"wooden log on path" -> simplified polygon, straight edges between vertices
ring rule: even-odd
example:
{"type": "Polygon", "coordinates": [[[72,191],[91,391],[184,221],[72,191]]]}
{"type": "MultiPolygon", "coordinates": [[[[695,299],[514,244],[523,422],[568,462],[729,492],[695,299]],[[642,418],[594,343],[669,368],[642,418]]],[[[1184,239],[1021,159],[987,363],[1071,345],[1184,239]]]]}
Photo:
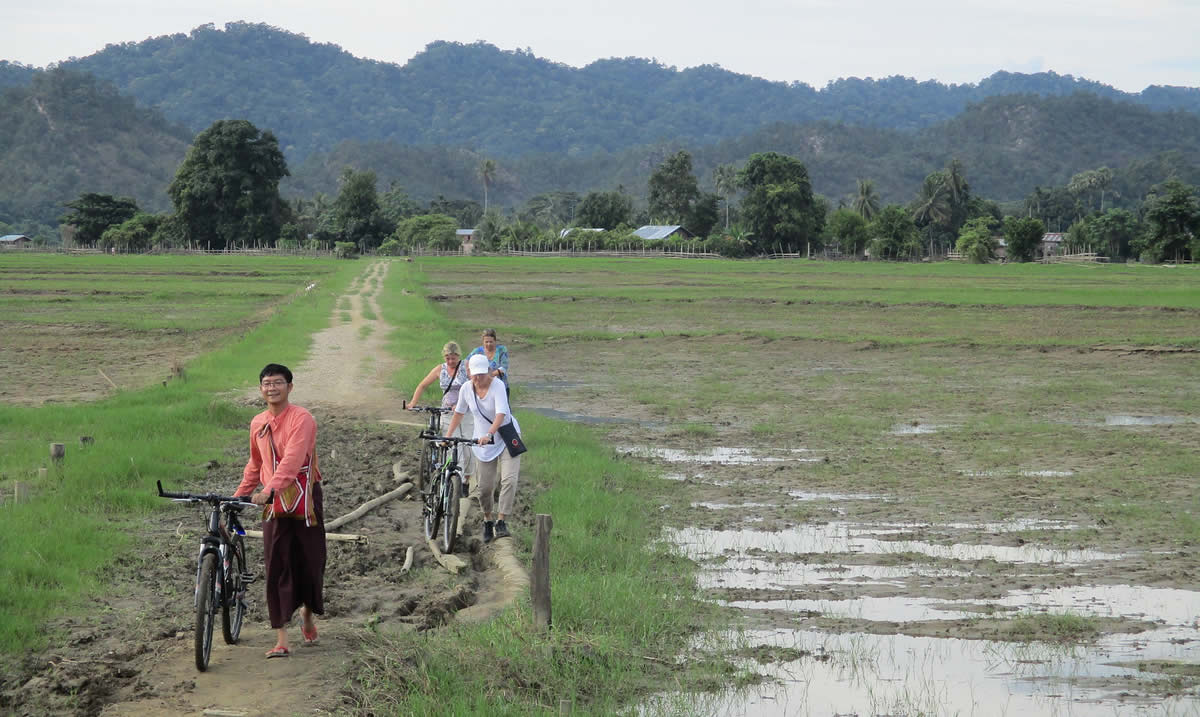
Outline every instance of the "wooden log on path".
{"type": "Polygon", "coordinates": [[[549,568],[549,548],[552,525],[552,517],[548,514],[536,514],[536,521],[531,582],[531,599],[535,626],[542,631],[551,628],[551,602],[549,568]]]}
{"type": "MultiPolygon", "coordinates": [[[[328,540],[342,542],[353,542],[367,544],[367,537],[363,535],[353,534],[329,533],[327,532],[324,537],[328,540]]],[[[249,537],[261,538],[264,534],[259,530],[246,530],[246,535],[249,537]]]]}
{"type": "Polygon", "coordinates": [[[413,546],[409,546],[406,551],[405,559],[401,569],[401,574],[407,574],[413,567],[415,550],[413,546]]]}
{"type": "Polygon", "coordinates": [[[98,368],[97,370],[100,374],[114,389],[119,390],[119,387],[113,381],[103,370],[98,368]]]}
{"type": "Polygon", "coordinates": [[[412,484],[406,483],[401,486],[378,497],[368,501],[349,513],[326,523],[326,530],[331,531],[357,519],[374,508],[396,498],[401,497],[411,490],[412,484]]]}
{"type": "Polygon", "coordinates": [[[466,563],[460,558],[452,554],[444,554],[434,539],[427,539],[428,546],[439,564],[453,574],[458,574],[462,569],[466,567],[466,563]]]}
{"type": "Polygon", "coordinates": [[[410,480],[406,472],[401,467],[401,462],[393,463],[392,469],[393,475],[397,483],[403,483],[410,480]]]}

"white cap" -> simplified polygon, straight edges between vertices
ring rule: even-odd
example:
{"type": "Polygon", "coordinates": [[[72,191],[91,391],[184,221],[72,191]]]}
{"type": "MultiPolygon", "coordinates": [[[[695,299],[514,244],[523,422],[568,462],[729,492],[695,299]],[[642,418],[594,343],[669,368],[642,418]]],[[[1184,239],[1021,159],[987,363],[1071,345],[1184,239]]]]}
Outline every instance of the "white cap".
{"type": "Polygon", "coordinates": [[[490,372],[490,363],[486,356],[481,354],[477,354],[470,357],[468,364],[468,369],[469,375],[473,376],[479,374],[485,374],[490,372]]]}

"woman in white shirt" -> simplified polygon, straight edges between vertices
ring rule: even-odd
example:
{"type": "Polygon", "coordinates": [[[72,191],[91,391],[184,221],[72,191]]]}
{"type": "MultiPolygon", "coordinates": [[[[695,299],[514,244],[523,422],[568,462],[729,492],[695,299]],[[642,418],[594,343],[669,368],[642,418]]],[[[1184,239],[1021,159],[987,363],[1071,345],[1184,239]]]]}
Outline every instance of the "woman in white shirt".
{"type": "Polygon", "coordinates": [[[468,365],[471,385],[461,390],[452,418],[445,431],[445,436],[452,436],[466,415],[474,416],[473,435],[477,444],[472,447],[476,463],[475,469],[479,487],[479,499],[484,516],[483,541],[488,544],[495,538],[510,537],[504,517],[511,512],[514,503],[520,467],[520,456],[511,456],[504,442],[494,439],[501,425],[512,424],[519,434],[520,428],[510,410],[505,383],[491,374],[490,364],[486,356],[477,354],[469,358],[468,365]],[[498,506],[493,498],[498,475],[500,485],[498,506]]]}

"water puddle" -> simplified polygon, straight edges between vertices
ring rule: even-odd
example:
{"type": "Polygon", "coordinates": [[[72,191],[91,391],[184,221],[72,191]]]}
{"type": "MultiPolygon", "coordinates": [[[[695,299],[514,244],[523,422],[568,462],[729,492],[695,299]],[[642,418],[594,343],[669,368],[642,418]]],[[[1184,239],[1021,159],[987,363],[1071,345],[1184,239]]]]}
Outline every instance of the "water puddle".
{"type": "Polygon", "coordinates": [[[802,502],[817,501],[848,501],[867,500],[885,502],[893,502],[895,499],[889,496],[865,494],[814,493],[803,491],[789,491],[787,495],[802,502]]]}
{"type": "Polygon", "coordinates": [[[729,503],[700,501],[690,503],[692,508],[706,508],[712,510],[723,510],[753,508],[773,508],[778,506],[776,504],[753,502],[739,503],[735,504],[729,503]]]}
{"type": "Polygon", "coordinates": [[[1200,419],[1194,417],[1180,416],[1147,415],[1143,416],[1135,415],[1110,415],[1105,417],[1104,426],[1148,426],[1194,424],[1200,423],[1200,419]]]}
{"type": "Polygon", "coordinates": [[[811,564],[791,562],[778,563],[760,558],[736,557],[715,562],[699,575],[698,584],[704,588],[743,588],[761,590],[786,590],[801,587],[840,585],[907,587],[913,577],[919,577],[928,583],[936,579],[968,576],[967,571],[931,566],[900,565],[896,566],[821,564],[811,564]]]}
{"type": "Polygon", "coordinates": [[[911,422],[913,423],[896,424],[887,432],[891,435],[912,435],[933,434],[950,427],[948,424],[933,424],[929,423],[911,422]]]}
{"type": "Polygon", "coordinates": [[[766,647],[768,652],[797,658],[761,665],[746,659],[742,664],[768,678],[763,684],[713,695],[664,694],[638,709],[638,714],[736,715],[762,717],[789,715],[1017,715],[1038,717],[1056,715],[1097,715],[1198,714],[1200,695],[1157,697],[1149,682],[1163,675],[1138,671],[1133,663],[1149,660],[1200,661],[1200,643],[1176,628],[1138,634],[1136,641],[1124,636],[1103,639],[1093,646],[1064,648],[990,641],[778,629],[724,636],[727,643],[766,647]]]}
{"type": "Polygon", "coordinates": [[[811,450],[802,448],[772,451],[751,449],[739,447],[715,447],[701,451],[693,451],[671,448],[639,446],[622,446],[617,450],[626,455],[645,459],[650,458],[672,463],[686,463],[732,465],[744,465],[760,463],[775,463],[790,462],[811,463],[820,462],[825,459],[810,456],[811,450]]]}
{"type": "Polygon", "coordinates": [[[1016,475],[1024,477],[1046,478],[1065,477],[1070,477],[1075,475],[1074,471],[1064,470],[998,470],[984,470],[980,471],[972,470],[962,470],[958,473],[968,477],[994,477],[1016,475]]]}
{"type": "MultiPolygon", "coordinates": [[[[1001,614],[1009,615],[1043,613],[1080,615],[1107,618],[1125,618],[1137,621],[1148,621],[1175,627],[1187,627],[1196,621],[1200,604],[1200,593],[1185,590],[1123,585],[1111,586],[1089,585],[1044,590],[1012,591],[1003,598],[986,600],[986,605],[1006,608],[1001,614]]],[[[900,597],[864,597],[842,600],[822,600],[802,599],[726,601],[722,603],[740,609],[768,610],[885,622],[912,622],[936,620],[954,620],[978,616],[983,601],[966,599],[950,600],[904,596],[900,597]]],[[[1192,638],[1200,641],[1200,630],[1192,638]]]]}
{"type": "MultiPolygon", "coordinates": [[[[688,557],[699,560],[727,554],[743,554],[751,550],[781,553],[803,554],[826,553],[877,554],[916,553],[939,559],[966,561],[993,560],[1003,563],[1079,564],[1103,560],[1121,560],[1125,555],[1085,549],[1060,549],[1031,545],[1009,546],[959,543],[941,544],[905,539],[887,540],[872,536],[908,534],[915,527],[925,526],[862,524],[843,522],[831,522],[826,524],[806,525],[774,532],[746,530],[716,530],[696,528],[664,528],[664,538],[680,546],[688,557]]],[[[1027,524],[1013,524],[1013,531],[1030,530],[1027,524]]],[[[994,533],[1004,530],[987,530],[994,533]]]]}

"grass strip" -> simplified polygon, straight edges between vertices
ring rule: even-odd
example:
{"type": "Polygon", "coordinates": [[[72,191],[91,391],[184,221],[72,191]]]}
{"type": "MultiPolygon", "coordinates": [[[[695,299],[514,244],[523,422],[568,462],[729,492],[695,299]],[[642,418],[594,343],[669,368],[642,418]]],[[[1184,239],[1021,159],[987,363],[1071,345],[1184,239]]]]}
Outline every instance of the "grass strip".
{"type": "MultiPolygon", "coordinates": [[[[382,634],[365,651],[352,693],[363,713],[427,715],[511,715],[556,714],[563,699],[573,704],[572,714],[611,714],[641,695],[695,679],[716,666],[677,666],[672,657],[685,650],[687,638],[715,615],[715,609],[697,600],[694,566],[658,542],[660,501],[673,487],[653,478],[643,467],[618,460],[614,451],[585,428],[517,410],[532,449],[522,464],[520,501],[529,505],[529,514],[546,513],[552,515],[551,570],[553,629],[544,633],[534,630],[527,594],[500,618],[482,625],[455,625],[436,632],[382,634]]],[[[440,315],[424,297],[423,276],[416,266],[396,263],[389,275],[380,309],[396,329],[389,345],[408,365],[395,379],[404,393],[426,373],[440,346],[463,328],[440,315]]],[[[527,525],[514,525],[518,543],[527,551],[533,540],[527,525]]]]}
{"type": "MultiPolygon", "coordinates": [[[[50,638],[45,629],[46,620],[80,606],[87,595],[103,588],[99,583],[106,567],[135,547],[136,522],[156,507],[155,480],[178,487],[199,479],[217,447],[237,442],[255,409],[231,400],[255,382],[259,369],[269,361],[297,365],[309,350],[310,334],[328,324],[335,297],[362,268],[362,264],[326,260],[295,269],[298,286],[309,268],[319,268],[323,276],[319,286],[277,303],[260,324],[233,344],[189,363],[180,377],[145,389],[123,391],[101,402],[25,407],[0,404],[0,487],[11,496],[14,481],[21,480],[31,487],[31,500],[19,504],[5,503],[0,513],[0,653],[42,650],[50,638]],[[66,443],[67,455],[61,466],[50,466],[45,478],[38,478],[38,468],[48,464],[48,447],[51,442],[66,443]],[[78,439],[88,435],[95,441],[85,446],[78,439]]],[[[122,272],[123,264],[101,257],[104,261],[73,264],[104,272],[122,272]]],[[[167,261],[155,265],[168,276],[175,262],[167,261]]],[[[179,265],[194,271],[199,262],[189,257],[179,265]]]]}

